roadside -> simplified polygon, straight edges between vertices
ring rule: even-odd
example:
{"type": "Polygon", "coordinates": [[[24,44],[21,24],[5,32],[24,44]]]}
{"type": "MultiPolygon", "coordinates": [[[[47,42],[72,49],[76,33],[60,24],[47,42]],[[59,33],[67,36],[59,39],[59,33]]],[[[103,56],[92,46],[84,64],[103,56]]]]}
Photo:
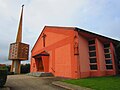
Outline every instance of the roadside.
{"type": "MultiPolygon", "coordinates": [[[[56,81],[56,79],[52,79],[53,78],[55,77],[50,77],[47,79],[48,78],[42,77],[36,77],[24,75],[9,75],[7,81],[5,85],[5,87],[10,87],[10,90],[66,90],[66,89],[52,85],[52,82],[55,81],[56,81]],[[51,78],[50,80],[49,78],[51,78]]],[[[2,90],[6,90],[8,89],[4,89],[2,90]]]]}
{"type": "Polygon", "coordinates": [[[59,81],[62,80],[63,80],[63,78],[49,77],[36,77],[24,75],[8,75],[8,78],[4,88],[1,89],[0,87],[0,90],[90,90],[92,89],[82,87],[75,85],[70,84],[63,82],[59,81]]]}

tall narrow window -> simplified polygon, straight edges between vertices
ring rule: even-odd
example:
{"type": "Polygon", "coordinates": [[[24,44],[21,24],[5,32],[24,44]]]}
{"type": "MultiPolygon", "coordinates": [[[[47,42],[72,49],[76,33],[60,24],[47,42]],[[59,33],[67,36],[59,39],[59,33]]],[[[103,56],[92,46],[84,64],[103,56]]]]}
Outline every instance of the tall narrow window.
{"type": "Polygon", "coordinates": [[[104,44],[104,53],[105,57],[106,69],[108,70],[113,69],[112,61],[112,57],[111,53],[110,44],[108,43],[109,44],[104,44]]]}
{"type": "Polygon", "coordinates": [[[90,70],[97,70],[98,69],[97,66],[97,60],[96,53],[95,40],[90,40],[89,42],[88,40],[89,48],[89,54],[90,66],[90,70]]]}

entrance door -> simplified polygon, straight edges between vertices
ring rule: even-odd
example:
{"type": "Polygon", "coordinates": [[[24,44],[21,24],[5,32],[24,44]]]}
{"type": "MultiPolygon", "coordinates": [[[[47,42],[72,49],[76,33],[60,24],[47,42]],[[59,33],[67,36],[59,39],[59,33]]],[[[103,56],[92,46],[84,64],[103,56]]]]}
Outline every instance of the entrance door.
{"type": "Polygon", "coordinates": [[[36,59],[37,63],[36,61],[37,67],[37,71],[39,72],[43,72],[44,70],[42,59],[43,58],[38,58],[36,59]]]}
{"type": "Polygon", "coordinates": [[[35,58],[36,66],[37,72],[49,72],[49,54],[45,51],[43,52],[41,52],[41,53],[34,56],[32,57],[35,58]]]}

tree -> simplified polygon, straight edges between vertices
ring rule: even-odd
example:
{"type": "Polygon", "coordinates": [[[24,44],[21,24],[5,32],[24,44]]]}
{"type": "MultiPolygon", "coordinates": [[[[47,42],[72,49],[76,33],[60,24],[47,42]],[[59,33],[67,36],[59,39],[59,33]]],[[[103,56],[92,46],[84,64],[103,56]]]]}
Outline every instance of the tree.
{"type": "Polygon", "coordinates": [[[2,64],[0,64],[0,87],[3,87],[5,85],[7,78],[7,69],[6,65],[2,64]]]}
{"type": "Polygon", "coordinates": [[[120,61],[120,42],[116,47],[116,53],[118,61],[120,61]]]}
{"type": "Polygon", "coordinates": [[[30,71],[30,64],[22,64],[21,67],[21,73],[29,73],[30,71]]]}

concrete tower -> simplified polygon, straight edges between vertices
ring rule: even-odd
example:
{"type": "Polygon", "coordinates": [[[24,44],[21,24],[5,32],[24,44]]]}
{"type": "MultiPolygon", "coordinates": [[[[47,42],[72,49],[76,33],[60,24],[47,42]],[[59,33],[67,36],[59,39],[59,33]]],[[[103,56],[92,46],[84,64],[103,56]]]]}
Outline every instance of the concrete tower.
{"type": "Polygon", "coordinates": [[[11,71],[12,72],[16,73],[17,74],[21,73],[20,72],[20,67],[22,59],[23,60],[28,60],[29,50],[29,45],[24,43],[22,43],[22,25],[23,13],[23,9],[24,5],[22,5],[22,9],[20,19],[18,30],[16,41],[15,43],[11,43],[10,45],[9,56],[9,60],[12,60],[11,71]]]}

